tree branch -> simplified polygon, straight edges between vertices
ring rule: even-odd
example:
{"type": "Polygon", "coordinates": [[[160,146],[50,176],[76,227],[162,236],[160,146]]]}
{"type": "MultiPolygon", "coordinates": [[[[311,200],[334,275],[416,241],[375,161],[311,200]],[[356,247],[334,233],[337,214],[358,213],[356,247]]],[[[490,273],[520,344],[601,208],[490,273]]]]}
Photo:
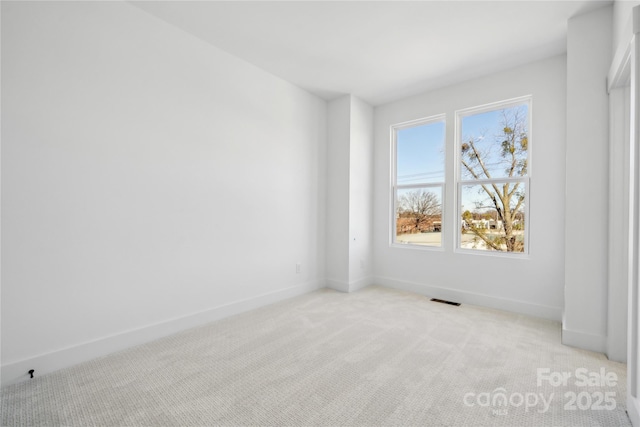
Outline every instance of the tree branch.
{"type": "Polygon", "coordinates": [[[478,152],[472,139],[470,142],[469,140],[469,144],[473,151],[476,158],[484,173],[486,177],[490,179],[491,177],[483,162],[482,158],[478,152]]]}
{"type": "Polygon", "coordinates": [[[489,246],[493,249],[498,251],[502,251],[502,248],[493,241],[487,237],[484,233],[484,232],[479,231],[475,226],[470,227],[470,228],[473,234],[480,238],[489,246]]]}

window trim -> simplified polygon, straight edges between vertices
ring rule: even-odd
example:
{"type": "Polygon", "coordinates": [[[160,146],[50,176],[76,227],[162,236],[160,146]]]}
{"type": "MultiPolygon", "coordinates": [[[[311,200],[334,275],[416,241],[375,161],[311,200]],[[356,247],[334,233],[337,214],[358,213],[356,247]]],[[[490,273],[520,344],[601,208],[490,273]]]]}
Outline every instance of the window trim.
{"type": "Polygon", "coordinates": [[[445,113],[403,122],[390,126],[390,137],[391,141],[390,148],[391,165],[390,172],[390,223],[389,246],[396,248],[432,251],[443,251],[446,249],[445,244],[445,218],[448,211],[446,200],[446,179],[448,167],[447,162],[448,158],[447,151],[447,118],[445,113]],[[443,165],[444,169],[442,182],[433,183],[416,183],[401,185],[397,185],[397,139],[398,131],[409,128],[419,126],[442,122],[445,129],[444,142],[444,160],[443,165]],[[396,221],[397,207],[397,194],[399,189],[416,188],[427,188],[429,187],[437,187],[441,188],[441,242],[440,246],[431,246],[406,243],[400,243],[396,241],[397,219],[396,221]]]}
{"type": "Polygon", "coordinates": [[[456,229],[454,240],[454,253],[504,257],[520,259],[529,258],[530,254],[530,184],[533,169],[532,148],[534,144],[532,115],[533,105],[533,95],[527,95],[519,97],[468,108],[458,110],[454,112],[455,129],[454,134],[454,177],[455,193],[453,210],[454,222],[456,229]],[[527,103],[527,135],[529,142],[529,146],[527,150],[527,175],[522,177],[502,177],[487,179],[487,178],[475,180],[471,179],[462,179],[462,173],[460,149],[462,134],[462,118],[477,114],[517,106],[527,103]],[[490,183],[504,183],[506,182],[523,182],[525,187],[524,214],[524,245],[523,252],[512,252],[461,248],[462,232],[461,218],[462,185],[478,185],[490,183]]]}

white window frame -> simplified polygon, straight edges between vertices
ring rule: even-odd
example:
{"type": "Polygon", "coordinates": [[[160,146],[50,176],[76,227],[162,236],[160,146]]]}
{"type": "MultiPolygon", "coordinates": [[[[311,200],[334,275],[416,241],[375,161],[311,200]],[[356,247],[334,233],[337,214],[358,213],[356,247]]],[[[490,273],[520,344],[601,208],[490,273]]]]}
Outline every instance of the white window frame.
{"type": "Polygon", "coordinates": [[[391,247],[410,249],[433,251],[445,251],[445,219],[447,208],[445,192],[446,186],[447,154],[445,149],[445,156],[443,164],[444,169],[442,182],[433,183],[416,183],[401,185],[397,185],[397,135],[399,130],[419,126],[442,122],[445,127],[445,134],[443,143],[446,149],[446,114],[441,114],[400,123],[391,126],[390,130],[391,136],[391,163],[390,208],[391,206],[390,215],[391,222],[389,241],[391,247]],[[434,246],[420,245],[408,243],[400,243],[396,241],[397,216],[397,198],[398,190],[407,189],[413,188],[441,188],[441,242],[440,246],[434,246]]]}
{"type": "Polygon", "coordinates": [[[469,254],[510,257],[517,258],[528,258],[530,253],[529,249],[530,241],[530,184],[533,169],[532,150],[534,144],[532,120],[533,103],[531,95],[520,97],[455,111],[455,121],[454,154],[455,162],[454,167],[456,191],[456,199],[454,203],[454,223],[456,228],[455,237],[455,252],[469,254]],[[486,112],[527,104],[528,135],[527,164],[527,175],[523,177],[508,177],[485,179],[462,179],[461,152],[460,152],[462,133],[462,118],[486,112]],[[461,248],[462,226],[462,187],[466,185],[499,184],[503,184],[508,182],[523,182],[525,187],[524,214],[524,245],[523,252],[512,252],[461,248]]]}

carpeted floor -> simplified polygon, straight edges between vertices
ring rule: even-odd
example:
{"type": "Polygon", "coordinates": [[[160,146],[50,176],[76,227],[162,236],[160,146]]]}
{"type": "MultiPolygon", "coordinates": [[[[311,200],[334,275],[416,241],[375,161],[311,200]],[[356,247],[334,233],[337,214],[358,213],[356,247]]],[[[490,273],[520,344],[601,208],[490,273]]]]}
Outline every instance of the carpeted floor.
{"type": "Polygon", "coordinates": [[[424,296],[377,287],[370,287],[351,294],[322,290],[214,323],[2,389],[0,418],[3,426],[21,425],[124,426],[204,425],[327,426],[630,426],[625,410],[626,365],[608,361],[605,356],[560,345],[560,324],[473,306],[453,306],[431,302],[424,296]],[[564,371],[571,375],[565,383],[554,383],[564,371]],[[583,375],[594,380],[589,386],[581,384],[583,375]]]}

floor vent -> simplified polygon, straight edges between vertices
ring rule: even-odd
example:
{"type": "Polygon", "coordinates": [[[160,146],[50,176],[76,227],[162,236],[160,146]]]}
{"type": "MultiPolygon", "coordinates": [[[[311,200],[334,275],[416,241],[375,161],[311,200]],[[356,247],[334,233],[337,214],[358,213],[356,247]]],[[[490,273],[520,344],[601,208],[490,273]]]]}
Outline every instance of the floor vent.
{"type": "Polygon", "coordinates": [[[456,302],[448,301],[440,299],[432,298],[431,301],[457,306],[460,306],[461,304],[456,302]]]}

